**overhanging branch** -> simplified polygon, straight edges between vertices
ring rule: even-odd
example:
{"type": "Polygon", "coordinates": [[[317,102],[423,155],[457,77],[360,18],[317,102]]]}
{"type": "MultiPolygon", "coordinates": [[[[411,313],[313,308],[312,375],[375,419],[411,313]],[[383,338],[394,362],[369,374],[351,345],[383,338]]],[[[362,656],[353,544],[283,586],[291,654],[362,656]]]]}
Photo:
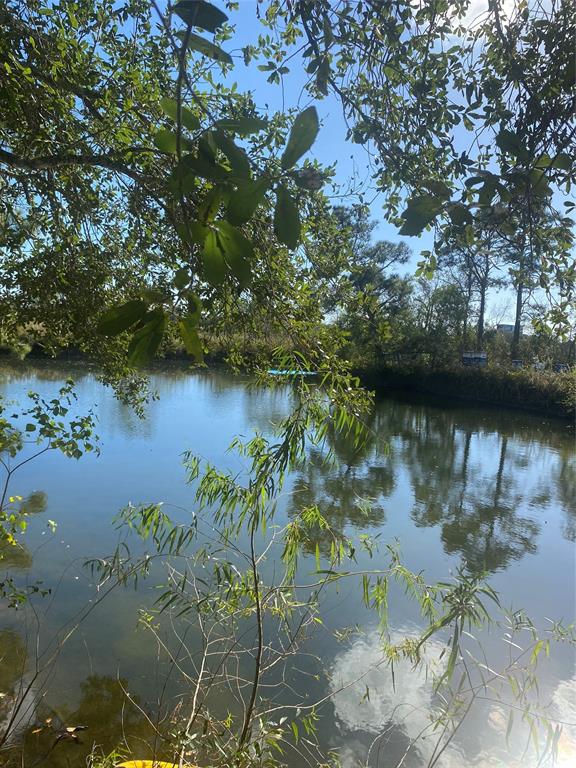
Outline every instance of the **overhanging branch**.
{"type": "Polygon", "coordinates": [[[67,154],[43,156],[30,158],[19,157],[11,152],[0,148],[0,163],[12,168],[36,171],[49,170],[69,166],[82,166],[99,167],[125,175],[139,182],[143,182],[147,179],[143,174],[134,170],[124,163],[115,159],[109,155],[103,154],[67,154]]]}

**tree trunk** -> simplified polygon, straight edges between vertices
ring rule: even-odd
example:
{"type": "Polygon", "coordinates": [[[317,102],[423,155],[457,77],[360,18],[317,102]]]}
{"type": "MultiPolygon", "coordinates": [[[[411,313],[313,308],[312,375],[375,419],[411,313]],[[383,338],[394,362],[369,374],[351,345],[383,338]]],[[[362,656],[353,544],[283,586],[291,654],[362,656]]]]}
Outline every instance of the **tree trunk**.
{"type": "Polygon", "coordinates": [[[486,298],[489,274],[489,256],[487,252],[485,255],[484,271],[481,279],[480,280],[480,303],[477,327],[477,345],[479,349],[482,349],[484,336],[485,316],[486,298]]]}
{"type": "Polygon", "coordinates": [[[463,321],[462,338],[462,350],[463,352],[467,344],[468,326],[468,321],[469,317],[472,292],[472,270],[470,266],[468,266],[467,282],[466,289],[466,307],[463,321]]]}
{"type": "Polygon", "coordinates": [[[519,352],[519,345],[521,333],[521,325],[523,301],[523,289],[524,287],[523,278],[520,277],[516,291],[516,310],[511,352],[512,359],[516,359],[519,352]]]}

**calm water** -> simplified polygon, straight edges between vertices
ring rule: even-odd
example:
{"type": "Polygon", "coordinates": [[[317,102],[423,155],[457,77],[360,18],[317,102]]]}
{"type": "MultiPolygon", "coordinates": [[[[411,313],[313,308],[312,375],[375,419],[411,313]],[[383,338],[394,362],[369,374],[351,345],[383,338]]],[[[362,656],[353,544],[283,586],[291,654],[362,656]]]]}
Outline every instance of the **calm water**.
{"type": "MultiPolygon", "coordinates": [[[[117,590],[90,614],[50,667],[49,675],[35,679],[36,655],[49,648],[51,639],[97,597],[93,580],[83,564],[87,558],[110,554],[119,539],[112,520],[126,503],[163,501],[178,519],[189,519],[193,504],[180,459],[187,448],[224,468],[241,469],[242,464],[225,450],[234,436],[267,430],[290,409],[290,390],[258,391],[245,380],[221,374],[163,373],[152,378],[161,399],[151,404],[146,420],[140,420],[85,371],[0,367],[0,393],[24,404],[29,388],[51,395],[68,374],[76,378],[81,410],[95,407],[103,453],[74,462],[52,452],[27,465],[15,475],[11,491],[30,498],[31,523],[18,552],[6,551],[3,567],[17,569],[20,580],[41,581],[53,594],[34,601],[35,611],[15,612],[0,608],[0,693],[27,686],[28,733],[25,737],[25,765],[83,766],[93,744],[109,750],[129,733],[149,742],[151,730],[146,720],[184,692],[174,681],[172,700],[165,690],[166,667],[150,634],[138,627],[138,608],[152,605],[158,593],[151,580],[137,590],[117,590]],[[29,732],[49,716],[53,726],[86,725],[81,744],[55,741],[54,731],[29,732]],[[55,535],[47,527],[48,519],[58,522],[55,535]],[[137,708],[128,702],[127,692],[140,703],[137,708]]],[[[306,504],[317,503],[335,527],[351,535],[366,531],[380,534],[383,543],[398,539],[406,566],[425,571],[427,580],[447,579],[464,561],[470,570],[489,570],[491,583],[507,606],[523,607],[535,621],[544,624],[547,617],[575,620],[576,465],[574,435],[566,424],[524,414],[419,401],[379,400],[372,417],[372,440],[359,454],[343,440],[331,441],[338,462],[328,466],[312,451],[304,470],[292,476],[279,510],[280,523],[306,504]]],[[[428,679],[399,664],[393,685],[387,667],[376,668],[363,681],[347,687],[320,710],[319,736],[322,747],[337,750],[344,768],[359,765],[369,757],[371,765],[394,767],[407,751],[403,766],[421,767],[431,763],[435,739],[408,746],[428,724],[435,697],[428,679]]],[[[358,586],[351,583],[327,594],[323,628],[310,640],[293,682],[299,694],[318,700],[350,682],[381,656],[376,618],[362,608],[358,586]],[[343,639],[334,630],[361,624],[363,629],[343,639]]],[[[474,711],[436,766],[537,766],[521,755],[522,731],[511,737],[514,758],[504,752],[507,717],[495,704],[487,703],[474,711]]],[[[567,723],[560,740],[560,767],[576,765],[576,672],[574,651],[564,645],[540,665],[541,690],[555,716],[567,723]]],[[[418,613],[400,591],[391,591],[392,639],[418,632],[418,613]]],[[[499,654],[499,633],[492,632],[483,640],[488,653],[499,654]]],[[[443,655],[442,636],[430,645],[431,657],[443,655]]],[[[0,720],[8,715],[10,704],[0,703],[0,720]]],[[[359,558],[359,568],[376,564],[359,558]]],[[[293,755],[291,765],[302,765],[302,759],[293,755]]],[[[321,554],[328,543],[318,538],[321,554]]]]}

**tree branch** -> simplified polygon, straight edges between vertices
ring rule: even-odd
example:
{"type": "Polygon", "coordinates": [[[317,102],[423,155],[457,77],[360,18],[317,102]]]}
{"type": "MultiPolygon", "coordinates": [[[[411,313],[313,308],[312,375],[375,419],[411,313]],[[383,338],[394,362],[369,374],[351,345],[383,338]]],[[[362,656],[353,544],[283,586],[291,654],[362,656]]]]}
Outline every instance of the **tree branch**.
{"type": "Polygon", "coordinates": [[[48,170],[68,166],[83,166],[100,167],[128,176],[133,179],[140,182],[146,181],[146,177],[139,172],[134,170],[124,163],[115,159],[111,156],[106,154],[73,154],[69,153],[58,155],[52,155],[29,158],[20,157],[6,150],[0,148],[0,163],[12,168],[16,168],[34,171],[48,170]]]}

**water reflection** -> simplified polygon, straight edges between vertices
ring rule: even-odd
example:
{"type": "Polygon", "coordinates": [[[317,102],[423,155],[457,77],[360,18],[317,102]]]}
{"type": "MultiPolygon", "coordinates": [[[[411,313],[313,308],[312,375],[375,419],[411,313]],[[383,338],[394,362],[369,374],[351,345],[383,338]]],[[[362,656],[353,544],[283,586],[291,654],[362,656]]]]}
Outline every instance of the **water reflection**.
{"type": "Polygon", "coordinates": [[[0,741],[2,745],[9,744],[22,728],[26,727],[34,715],[34,693],[25,674],[26,660],[27,656],[25,644],[20,635],[12,630],[0,631],[0,741]]]}
{"type": "Polygon", "coordinates": [[[71,765],[85,765],[87,757],[95,747],[102,754],[106,754],[116,748],[133,748],[144,757],[148,756],[153,746],[152,730],[142,711],[137,697],[127,698],[128,683],[125,679],[99,675],[90,675],[80,685],[80,699],[77,707],[70,707],[66,703],[52,705],[43,704],[39,707],[35,725],[29,728],[21,748],[24,763],[31,765],[41,764],[54,768],[67,768],[71,765]],[[66,736],[67,728],[82,727],[72,738],[66,736]]]}
{"type": "MultiPolygon", "coordinates": [[[[530,727],[520,718],[509,728],[510,709],[494,700],[476,702],[457,729],[453,739],[446,738],[461,717],[456,717],[446,733],[432,725],[441,712],[443,700],[435,691],[430,673],[437,673],[443,669],[442,662],[446,657],[447,646],[439,640],[430,640],[422,657],[424,665],[416,670],[406,659],[395,663],[394,675],[383,653],[380,631],[373,629],[335,656],[329,680],[329,688],[333,696],[336,733],[332,735],[331,746],[339,756],[343,768],[356,768],[360,766],[385,767],[436,765],[443,768],[506,766],[510,768],[532,768],[549,763],[532,751],[530,727]],[[447,747],[438,752],[445,742],[447,747]]],[[[576,676],[559,682],[551,692],[547,715],[552,721],[564,723],[559,739],[557,768],[566,768],[575,764],[576,754],[576,676]]],[[[392,631],[390,641],[396,644],[407,638],[416,639],[418,635],[410,626],[392,631]]]]}
{"type": "MultiPolygon", "coordinates": [[[[526,415],[389,399],[378,403],[370,419],[370,440],[358,451],[347,437],[332,431],[327,438],[335,462],[327,463],[319,449],[311,450],[308,462],[287,484],[289,516],[306,505],[317,504],[340,533],[381,532],[384,543],[399,535],[403,550],[412,547],[410,567],[425,568],[430,581],[447,576],[447,556],[466,562],[470,570],[505,571],[505,600],[532,613],[571,618],[573,611],[568,540],[576,541],[576,466],[573,437],[562,425],[526,415]]],[[[23,540],[34,553],[34,575],[48,586],[58,585],[44,631],[58,629],[93,596],[79,565],[88,554],[97,556],[114,549],[117,533],[109,519],[128,501],[163,499],[188,510],[192,503],[178,461],[186,447],[224,467],[234,460],[224,451],[235,433],[249,437],[255,428],[266,432],[290,410],[290,390],[248,388],[242,379],[212,373],[190,376],[182,371],[154,375],[153,384],[162,394],[141,422],[91,376],[61,368],[43,375],[29,369],[1,380],[8,395],[22,400],[27,388],[54,389],[70,372],[77,377],[81,405],[98,404],[103,450],[100,459],[86,458],[73,466],[55,454],[28,466],[21,475],[23,493],[42,486],[50,495],[50,517],[58,521],[58,535],[43,547],[42,525],[30,525],[23,540]]],[[[93,743],[113,748],[129,730],[139,738],[139,757],[151,739],[144,717],[129,704],[114,673],[125,674],[144,701],[155,701],[154,652],[147,637],[134,632],[134,618],[144,593],[117,593],[87,626],[85,640],[66,647],[52,692],[26,736],[27,765],[80,766],[93,743]],[[50,728],[32,734],[48,718],[61,725],[88,725],[81,744],[61,742],[52,750],[55,734],[50,728]],[[86,679],[91,663],[96,673],[86,679]]],[[[386,668],[380,667],[357,686],[336,695],[333,719],[321,724],[323,747],[337,746],[346,768],[362,762],[376,737],[370,760],[381,768],[395,766],[413,740],[416,727],[424,728],[437,703],[429,681],[407,668],[396,669],[396,695],[386,668]],[[393,708],[402,701],[410,718],[393,708]]],[[[378,633],[369,633],[346,649],[312,637],[312,650],[333,670],[329,686],[332,692],[370,661],[379,662],[378,633]]],[[[497,709],[488,709],[471,729],[461,731],[443,765],[482,765],[483,754],[500,734],[504,723],[497,709]]],[[[558,680],[573,675],[572,657],[567,650],[556,662],[555,681],[545,678],[557,712],[566,712],[565,721],[576,721],[576,679],[558,680]]],[[[325,621],[350,626],[367,621],[356,592],[350,587],[335,596],[325,621]]],[[[408,634],[417,618],[403,600],[391,597],[392,620],[408,634]]],[[[431,755],[433,738],[409,750],[403,766],[423,766],[431,755]]],[[[23,549],[8,548],[0,567],[27,569],[32,556],[23,549]]],[[[560,745],[568,765],[574,764],[576,732],[566,729],[560,745]]],[[[46,500],[34,492],[26,498],[29,513],[42,511],[46,500]]],[[[430,646],[432,664],[443,651],[440,641],[430,646]]],[[[330,544],[319,533],[317,542],[324,553],[330,544]]],[[[6,681],[6,691],[18,680],[6,681]]],[[[502,756],[501,765],[514,765],[502,756]]]]}
{"type": "Polygon", "coordinates": [[[335,464],[328,464],[318,450],[312,451],[309,463],[296,476],[290,514],[295,514],[302,506],[316,503],[340,533],[348,526],[377,528],[385,525],[387,502],[401,484],[411,493],[410,513],[415,526],[423,528],[438,527],[445,554],[459,556],[471,572],[504,570],[513,562],[537,551],[538,539],[549,510],[559,506],[565,514],[564,535],[572,540],[576,535],[576,468],[570,437],[558,427],[546,430],[540,419],[531,424],[529,417],[508,413],[499,418],[492,412],[443,409],[427,405],[406,405],[390,400],[379,404],[369,425],[372,437],[361,451],[355,450],[350,439],[331,431],[327,437],[328,448],[336,458],[335,464]]]}
{"type": "MultiPolygon", "coordinates": [[[[4,540],[0,541],[0,569],[15,570],[26,570],[30,568],[32,564],[32,556],[25,544],[25,539],[21,537],[16,543],[10,543],[4,540]]],[[[43,513],[46,509],[47,505],[47,495],[42,491],[33,491],[18,504],[18,515],[27,517],[31,515],[43,513]]]]}
{"type": "MultiPolygon", "coordinates": [[[[394,665],[394,677],[383,653],[380,633],[374,628],[335,658],[329,684],[334,700],[334,710],[344,748],[342,755],[344,768],[350,768],[368,760],[374,765],[425,765],[435,753],[437,739],[431,726],[435,705],[432,679],[424,667],[414,671],[412,663],[402,659],[394,665]]],[[[446,647],[441,641],[431,640],[423,654],[423,662],[431,672],[439,672],[446,647]]],[[[390,641],[395,644],[400,643],[406,638],[417,639],[417,633],[409,628],[400,628],[391,633],[390,641]]],[[[454,746],[444,765],[450,768],[463,765],[462,756],[454,746]]]]}

